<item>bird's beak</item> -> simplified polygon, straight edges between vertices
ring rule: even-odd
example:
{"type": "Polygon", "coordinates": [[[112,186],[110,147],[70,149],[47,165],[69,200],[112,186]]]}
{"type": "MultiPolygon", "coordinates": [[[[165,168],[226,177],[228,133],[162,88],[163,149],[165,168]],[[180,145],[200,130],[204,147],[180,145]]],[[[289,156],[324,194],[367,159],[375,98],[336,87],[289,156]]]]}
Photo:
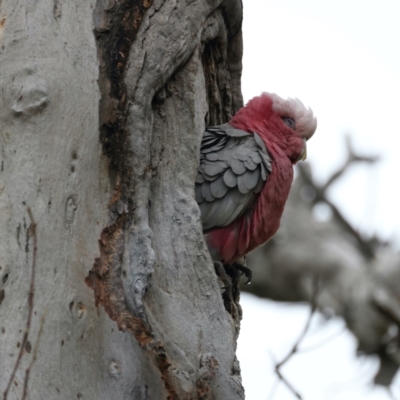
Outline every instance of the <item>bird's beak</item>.
{"type": "Polygon", "coordinates": [[[306,161],[307,155],[307,150],[306,139],[303,139],[303,144],[304,142],[303,148],[298,160],[304,161],[305,159],[306,161]]]}

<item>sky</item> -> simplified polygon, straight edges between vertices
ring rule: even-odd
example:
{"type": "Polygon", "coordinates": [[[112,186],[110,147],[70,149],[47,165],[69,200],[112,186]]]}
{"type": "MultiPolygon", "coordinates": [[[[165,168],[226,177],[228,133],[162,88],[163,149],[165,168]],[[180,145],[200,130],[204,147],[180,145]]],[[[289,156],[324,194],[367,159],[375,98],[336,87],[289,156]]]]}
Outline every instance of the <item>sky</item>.
{"type": "MultiPolygon", "coordinates": [[[[341,179],[332,186],[329,196],[350,222],[366,236],[376,234],[383,239],[391,240],[400,250],[400,190],[398,186],[400,166],[400,125],[397,120],[400,113],[400,0],[335,0],[244,0],[244,21],[243,25],[244,45],[242,88],[245,102],[263,91],[274,92],[283,97],[297,97],[312,108],[318,120],[317,132],[308,143],[307,153],[317,181],[323,183],[346,159],[344,135],[349,135],[356,151],[364,155],[377,155],[382,159],[375,165],[358,165],[351,167],[341,179]]],[[[238,349],[247,400],[278,400],[295,399],[281,384],[273,397],[270,392],[275,386],[271,357],[279,359],[296,339],[307,318],[308,308],[304,305],[284,305],[243,295],[242,300],[244,315],[238,349]]],[[[377,360],[355,358],[355,340],[349,332],[342,332],[339,336],[321,349],[294,357],[284,370],[306,400],[386,400],[391,398],[385,390],[369,384],[378,366],[377,360]]],[[[320,323],[308,340],[312,343],[343,330],[343,322],[338,318],[325,323],[320,323]]],[[[395,389],[400,400],[400,382],[397,378],[395,389]]]]}
{"type": "MultiPolygon", "coordinates": [[[[283,366],[281,371],[289,382],[302,396],[304,400],[389,400],[400,399],[400,381],[397,377],[393,385],[391,398],[386,389],[370,384],[379,366],[378,359],[373,357],[355,357],[357,345],[356,340],[345,328],[344,322],[339,318],[333,318],[327,322],[317,313],[313,318],[307,334],[299,347],[300,351],[283,366]]],[[[304,328],[310,312],[309,306],[302,304],[284,304],[258,298],[249,294],[242,294],[241,301],[244,313],[238,344],[237,355],[240,362],[243,383],[247,400],[296,400],[292,393],[278,380],[273,367],[288,354],[304,328]]]]}
{"type": "Polygon", "coordinates": [[[332,188],[330,195],[348,219],[366,235],[377,233],[384,239],[394,239],[400,246],[400,212],[396,212],[400,201],[400,191],[397,186],[400,163],[398,155],[400,147],[400,125],[397,120],[400,107],[400,0],[386,0],[378,1],[342,0],[334,1],[318,0],[244,0],[244,50],[242,88],[245,101],[264,91],[274,92],[283,97],[297,97],[312,108],[318,120],[318,127],[315,135],[308,143],[308,160],[313,164],[317,180],[323,182],[345,159],[344,134],[350,134],[356,150],[365,155],[379,155],[382,161],[372,166],[361,165],[352,167],[344,177],[332,188]]]}

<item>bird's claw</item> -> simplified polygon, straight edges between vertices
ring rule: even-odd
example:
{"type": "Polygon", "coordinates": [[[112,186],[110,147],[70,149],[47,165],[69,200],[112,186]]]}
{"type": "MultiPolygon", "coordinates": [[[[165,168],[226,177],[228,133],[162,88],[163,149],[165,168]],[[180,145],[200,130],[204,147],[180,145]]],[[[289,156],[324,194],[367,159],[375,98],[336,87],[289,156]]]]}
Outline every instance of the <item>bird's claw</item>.
{"type": "Polygon", "coordinates": [[[234,262],[232,265],[227,264],[225,265],[218,261],[214,261],[214,267],[216,272],[224,287],[222,295],[226,311],[230,314],[235,322],[237,332],[239,332],[240,321],[242,317],[242,309],[239,302],[240,296],[240,289],[239,289],[241,277],[243,273],[247,278],[246,284],[250,283],[252,276],[252,271],[244,265],[238,262],[234,262]]]}
{"type": "Polygon", "coordinates": [[[239,323],[242,313],[241,308],[239,302],[238,282],[234,276],[230,276],[229,271],[230,266],[225,266],[219,261],[214,261],[214,266],[216,273],[222,282],[224,286],[224,290],[222,296],[224,303],[225,308],[227,312],[231,315],[233,319],[239,323]]]}
{"type": "Polygon", "coordinates": [[[236,268],[236,269],[240,271],[246,276],[247,280],[244,284],[246,285],[251,283],[252,277],[252,270],[244,265],[238,262],[234,262],[232,266],[236,268]]]}

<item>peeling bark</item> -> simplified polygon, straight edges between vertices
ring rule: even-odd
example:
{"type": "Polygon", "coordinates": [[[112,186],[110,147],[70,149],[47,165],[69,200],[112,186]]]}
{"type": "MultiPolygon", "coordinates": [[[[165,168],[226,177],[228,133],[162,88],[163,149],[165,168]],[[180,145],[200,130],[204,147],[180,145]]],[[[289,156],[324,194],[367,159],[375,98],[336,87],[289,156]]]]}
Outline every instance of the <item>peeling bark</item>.
{"type": "Polygon", "coordinates": [[[32,259],[32,240],[29,236],[27,205],[31,208],[37,222],[38,249],[35,300],[29,343],[41,336],[34,366],[29,352],[22,358],[9,399],[21,397],[23,377],[30,364],[28,398],[143,399],[244,399],[239,366],[235,354],[238,325],[225,310],[211,259],[203,240],[199,209],[194,199],[194,184],[201,138],[205,124],[226,122],[242,104],[240,85],[242,47],[241,36],[242,5],[240,1],[230,1],[94,0],[89,2],[48,0],[33,2],[2,2],[0,14],[1,65],[1,81],[6,84],[0,95],[1,146],[0,201],[1,218],[0,287],[0,336],[0,387],[3,391],[15,362],[15,341],[24,328],[29,277],[24,271],[32,259]]]}

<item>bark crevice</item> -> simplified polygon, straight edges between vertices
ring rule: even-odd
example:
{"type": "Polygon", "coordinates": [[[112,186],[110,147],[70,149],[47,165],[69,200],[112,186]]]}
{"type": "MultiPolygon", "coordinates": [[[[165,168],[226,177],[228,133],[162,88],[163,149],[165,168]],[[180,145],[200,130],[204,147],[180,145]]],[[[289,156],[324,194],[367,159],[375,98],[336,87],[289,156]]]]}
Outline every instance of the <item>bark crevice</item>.
{"type": "MultiPolygon", "coordinates": [[[[241,37],[241,2],[168,3],[162,0],[146,1],[126,0],[106,8],[106,0],[98,0],[94,16],[100,70],[99,85],[102,96],[100,103],[100,137],[104,152],[110,159],[110,177],[114,185],[114,195],[109,204],[110,217],[108,226],[104,228],[99,241],[100,255],[85,282],[95,291],[96,305],[102,305],[111,319],[117,322],[119,329],[132,332],[159,371],[168,399],[211,399],[218,391],[231,398],[242,398],[243,388],[238,383],[238,370],[233,368],[236,336],[234,325],[224,310],[213,269],[210,265],[204,270],[207,255],[201,235],[198,208],[193,198],[194,178],[200,138],[203,131],[206,100],[212,115],[216,108],[223,109],[216,118],[227,119],[241,106],[240,71],[235,78],[231,73],[229,56],[232,52],[241,59],[241,47],[232,50],[228,44],[233,36],[241,37]],[[188,263],[188,282],[192,285],[203,285],[201,292],[216,305],[223,317],[218,323],[224,332],[230,324],[229,339],[218,339],[217,349],[210,352],[211,339],[205,340],[200,333],[201,354],[209,354],[207,363],[195,349],[185,348],[189,343],[176,344],[175,332],[189,327],[168,326],[174,297],[186,296],[184,285],[174,280],[185,259],[177,252],[159,248],[165,237],[168,224],[163,220],[156,224],[154,217],[172,215],[173,223],[187,232],[176,231],[177,240],[182,235],[199,247],[200,260],[195,259],[193,267],[188,263]],[[181,151],[191,153],[191,165],[181,171],[175,165],[171,140],[182,146],[181,151]],[[205,94],[204,76],[219,76],[209,80],[209,96],[205,94]],[[216,25],[204,32],[206,20],[212,18],[216,25]],[[211,67],[203,71],[201,49],[203,45],[209,50],[203,57],[203,64],[211,67]],[[162,213],[159,209],[170,205],[174,207],[162,213]],[[168,182],[175,187],[173,192],[164,185],[168,182]],[[165,302],[161,302],[161,296],[168,296],[165,302]],[[191,132],[187,138],[182,134],[186,131],[191,132]],[[232,346],[228,354],[223,348],[232,346]],[[174,114],[181,122],[173,121],[174,114]]],[[[181,301],[196,301],[200,319],[213,319],[203,299],[185,299],[181,301]]],[[[194,258],[188,254],[187,260],[194,258]]]]}

